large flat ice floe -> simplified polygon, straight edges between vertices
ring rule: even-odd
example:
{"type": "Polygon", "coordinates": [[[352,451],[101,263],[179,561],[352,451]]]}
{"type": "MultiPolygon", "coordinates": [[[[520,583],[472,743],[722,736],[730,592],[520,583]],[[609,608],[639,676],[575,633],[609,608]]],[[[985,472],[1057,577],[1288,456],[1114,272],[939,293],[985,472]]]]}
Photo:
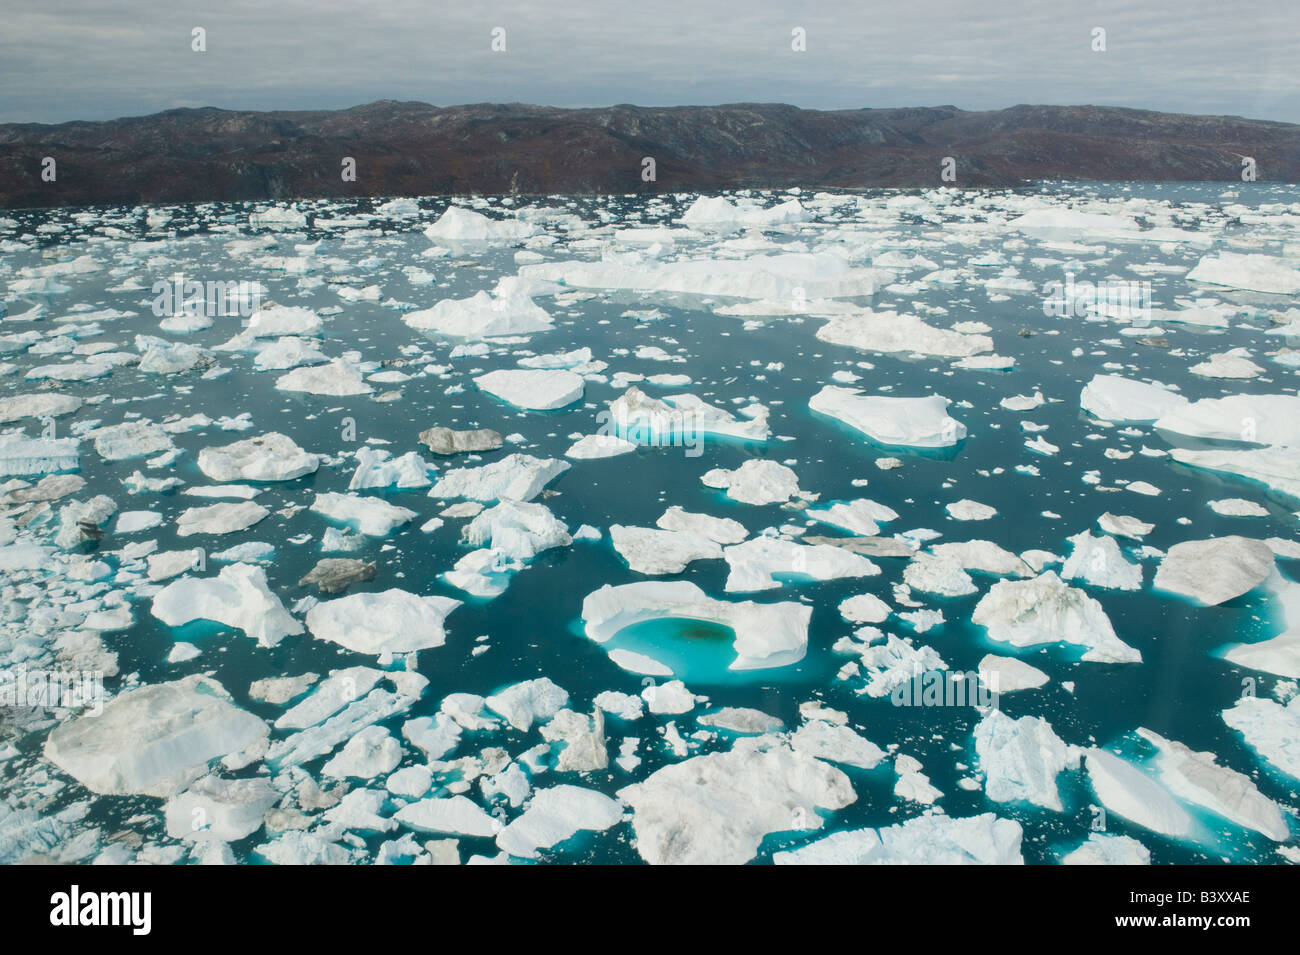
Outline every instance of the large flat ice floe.
{"type": "Polygon", "coordinates": [[[102,794],[172,797],[205,774],[211,761],[250,749],[267,737],[270,728],[259,718],[235,705],[222,685],[209,677],[195,675],[175,681],[155,684],[128,691],[107,704],[100,715],[90,713],[55,727],[45,743],[44,756],[91,791],[102,794]]]}
{"type": "Polygon", "coordinates": [[[212,480],[220,482],[251,481],[282,481],[291,480],[317,471],[320,456],[306,452],[287,436],[277,432],[270,432],[257,437],[245,439],[226,446],[204,448],[199,453],[197,461],[199,469],[212,480]]]}
{"type": "Polygon", "coordinates": [[[530,369],[502,369],[474,378],[475,384],[482,390],[515,406],[532,410],[555,410],[580,400],[584,393],[584,380],[578,375],[568,370],[530,369]]]}
{"type": "Polygon", "coordinates": [[[954,446],[967,436],[966,426],[946,413],[950,400],[939,395],[913,398],[865,395],[857,390],[828,384],[809,400],[809,406],[812,410],[837,419],[882,445],[890,447],[939,448],[954,446]]]}
{"type": "Polygon", "coordinates": [[[1021,850],[1023,831],[1019,823],[987,813],[978,816],[961,818],[944,815],[920,816],[894,826],[841,831],[810,843],[804,847],[774,853],[773,862],[778,865],[1018,865],[1024,862],[1021,850]]]}
{"type": "Polygon", "coordinates": [[[806,653],[811,607],[795,602],[766,603],[715,600],[694,584],[684,581],[667,582],[647,581],[616,586],[606,585],[585,598],[581,609],[585,635],[599,643],[607,643],[621,631],[635,624],[655,619],[680,619],[706,621],[730,628],[735,634],[733,645],[737,657],[729,668],[736,670],[778,667],[798,662],[806,653]]]}
{"type": "Polygon", "coordinates": [[[632,808],[638,853],[650,864],[742,864],[754,858],[764,837],[771,833],[821,828],[823,821],[817,810],[838,810],[857,799],[847,775],[827,764],[766,737],[738,740],[732,750],[692,758],[658,770],[642,782],[620,789],[617,796],[632,808]]]}
{"type": "Polygon", "coordinates": [[[1222,252],[1205,256],[1187,276],[1187,280],[1239,289],[1284,295],[1294,295],[1300,292],[1300,271],[1279,258],[1260,254],[1245,254],[1222,252]]]}
{"type": "Polygon", "coordinates": [[[1262,794],[1248,777],[1218,763],[1213,753],[1195,751],[1176,741],[1170,740],[1149,729],[1139,728],[1136,732],[1154,746],[1158,752],[1155,763],[1161,781],[1173,794],[1187,802],[1201,806],[1237,824],[1257,831],[1276,841],[1286,841],[1290,835],[1285,818],[1275,803],[1262,794]]]}
{"type": "Polygon", "coordinates": [[[1216,605],[1245,594],[1269,578],[1274,569],[1274,553],[1265,541],[1237,536],[1226,536],[1204,540],[1182,542],[1170,548],[1161,561],[1153,581],[1154,589],[1189,597],[1205,605],[1216,605]]]}
{"type": "Polygon", "coordinates": [[[1293,779],[1300,780],[1300,694],[1284,704],[1261,697],[1243,697],[1222,713],[1223,722],[1241,734],[1247,745],[1272,766],[1293,779]]]}
{"type": "Polygon", "coordinates": [[[565,261],[525,265],[519,269],[521,276],[556,282],[569,287],[647,292],[672,292],[751,299],[799,300],[853,297],[872,295],[882,274],[879,270],[856,267],[837,254],[827,252],[758,255],[732,260],[707,258],[662,262],[634,257],[599,262],[565,261]]]}
{"type": "Polygon", "coordinates": [[[1083,389],[1080,396],[1080,406],[1095,417],[1112,422],[1152,422],[1187,405],[1188,401],[1185,397],[1158,385],[1107,374],[1094,376],[1083,389]]]}
{"type": "Polygon", "coordinates": [[[422,596],[394,588],[382,592],[353,594],[318,603],[307,612],[306,626],[314,638],[332,642],[356,652],[376,655],[405,653],[442,646],[446,638],[444,623],[446,617],[462,603],[458,600],[441,596],[422,596]]]}
{"type": "Polygon", "coordinates": [[[992,338],[981,334],[969,334],[932,327],[919,317],[891,312],[862,311],[833,316],[816,334],[819,339],[828,343],[875,352],[966,359],[994,350],[992,338]]]}

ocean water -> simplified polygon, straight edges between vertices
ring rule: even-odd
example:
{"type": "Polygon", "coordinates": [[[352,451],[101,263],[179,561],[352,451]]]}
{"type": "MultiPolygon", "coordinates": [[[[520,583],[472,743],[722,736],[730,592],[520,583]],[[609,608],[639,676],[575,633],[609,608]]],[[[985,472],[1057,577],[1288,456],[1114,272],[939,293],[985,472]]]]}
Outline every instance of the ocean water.
{"type": "MultiPolygon", "coordinates": [[[[901,707],[861,694],[862,678],[837,678],[849,658],[831,647],[855,629],[836,609],[849,596],[872,592],[894,607],[906,560],[880,556],[881,575],[819,582],[792,577],[776,590],[727,595],[725,561],[699,560],[666,579],[691,581],[715,599],[798,600],[812,608],[806,656],[788,666],[734,672],[727,629],[673,618],[634,625],[603,646],[583,635],[582,599],[602,586],[644,581],[610,545],[610,524],[651,527],[668,506],[740,521],[750,533],[810,522],[796,509],[739,503],[699,481],[704,472],[758,458],[787,463],[820,504],[869,498],[899,512],[881,536],[930,527],[941,542],[986,539],[1018,554],[1033,548],[1068,556],[1067,537],[1091,528],[1106,510],[1156,524],[1142,543],[1162,551],[1181,541],[1229,534],[1295,539],[1297,502],[1255,484],[1141,455],[1111,460],[1104,451],[1208,445],[1157,432],[1149,425],[1105,426],[1080,408],[1079,391],[1097,373],[1175,384],[1191,400],[1241,393],[1296,394],[1295,370],[1266,357],[1288,342],[1263,333],[1297,298],[1190,283],[1185,274],[1206,255],[1226,249],[1298,259],[1300,189],[1264,184],[1174,184],[1042,184],[1018,192],[936,195],[877,192],[803,200],[811,221],[772,229],[706,234],[660,253],[661,259],[845,248],[857,265],[894,250],[961,273],[952,285],[922,280],[932,267],[893,269],[896,280],[848,303],[921,315],[935,327],[979,321],[1015,366],[1006,372],[953,368],[951,359],[885,354],[818,341],[823,317],[804,313],[751,320],[716,312],[735,297],[594,289],[588,297],[536,295],[555,326],[466,357],[448,358],[458,341],[420,333],[401,322],[405,311],[475,294],[518,272],[518,242],[495,242],[424,257],[432,242],[420,231],[446,209],[446,199],[421,199],[418,216],[377,214],[378,202],[301,202],[305,227],[250,227],[251,203],[169,208],[171,220],[150,229],[141,209],[9,213],[0,234],[0,284],[48,262],[89,254],[102,269],[60,278],[68,292],[8,294],[3,335],[75,323],[79,306],[130,311],[78,342],[107,341],[128,352],[137,333],[214,347],[240,331],[239,316],[216,316],[210,329],[184,334],[160,333],[149,286],[180,271],[189,279],[262,282],[267,299],[328,315],[319,347],[331,357],[355,350],[363,361],[446,364],[446,374],[413,374],[393,401],[281,392],[247,353],[214,352],[223,377],[151,374],[121,366],[106,378],[53,384],[58,393],[109,397],[57,422],[60,437],[86,421],[250,414],[254,428],[238,433],[201,428],[172,436],[183,452],[170,466],[146,469],[142,458],[106,462],[83,440],[78,499],[107,493],[121,510],[160,510],[160,527],[80,545],[117,567],[122,544],[154,539],[161,551],[267,541],[277,550],[264,572],[287,608],[310,593],[297,582],[324,555],[375,560],[379,574],[348,593],[395,588],[465,600],[447,619],[446,644],[417,654],[428,687],[410,709],[382,723],[398,737],[406,719],[435,713],[448,693],[490,694],[519,681],[550,677],[583,713],[604,690],[638,694],[658,680],[620,669],[607,652],[621,647],[661,659],[704,701],[687,714],[606,720],[611,766],[591,773],[536,772],[532,786],[577,785],[610,795],[672,763],[732,748],[736,733],[700,730],[694,716],[724,707],[752,707],[798,727],[801,703],[818,699],[891,756],[871,771],[842,766],[857,798],[812,829],[767,833],[754,861],[841,830],[891,826],[936,809],[957,818],[991,812],[1020,824],[1024,860],[1051,863],[1088,837],[1098,801],[1081,769],[1057,777],[1064,811],[994,801],[957,781],[982,778],[970,734],[983,715],[970,707],[901,707]],[[681,389],[638,383],[651,396],[688,392],[731,411],[759,401],[770,410],[768,441],[705,440],[698,457],[679,447],[644,447],[611,459],[575,460],[539,500],[572,530],[590,523],[603,537],[542,552],[493,600],[470,597],[440,578],[466,551],[456,518],[429,534],[418,529],[447,505],[421,490],[363,491],[416,511],[418,518],[350,554],[322,554],[319,540],[330,522],[307,508],[316,492],[345,491],[354,466],[348,457],[300,479],[258,485],[272,516],[243,532],[179,538],[174,517],[208,501],[175,493],[129,495],[121,482],[134,471],[206,485],[195,459],[202,448],[278,430],[309,451],[336,457],[369,441],[398,455],[415,449],[443,472],[518,452],[562,459],[576,436],[597,431],[597,415],[623,392],[608,381],[615,372],[690,375],[681,389]],[[838,370],[868,394],[945,395],[968,437],[944,452],[881,447],[807,405],[838,370]],[[1072,270],[1080,280],[1149,280],[1155,306],[1211,298],[1234,316],[1225,331],[1159,322],[1170,348],[1137,343],[1117,322],[1045,315],[1043,286],[1072,270]],[[554,412],[522,411],[478,390],[471,378],[537,356],[586,347],[609,368],[587,379],[584,399],[554,412]],[[1047,240],[1010,231],[1004,222],[1026,203],[1161,216],[1179,228],[1213,234],[1213,245],[1126,241],[1086,234],[1047,240]],[[472,460],[428,454],[417,435],[431,426],[492,429],[521,439],[472,460]],[[1243,381],[1189,374],[1195,363],[1235,347],[1249,348],[1263,375],[1243,381]],[[913,756],[942,796],[929,806],[895,796],[894,755],[913,756]],[[313,284],[253,261],[317,241],[313,284]],[[1220,517],[1206,502],[1240,496],[1265,506],[1267,517],[1220,517]],[[969,497],[998,511],[986,522],[953,521],[944,505],[969,497]],[[1011,265],[1035,290],[992,295],[981,283],[1011,265]],[[1082,478],[1094,470],[1104,483],[1149,481],[1161,494],[1102,493],[1082,478]],[[1060,451],[1050,457],[1027,449],[1020,421],[1033,421],[1060,451]],[[1024,413],[1001,409],[1001,398],[1041,392],[1050,402],[1024,413]],[[638,737],[640,764],[630,772],[613,763],[623,737],[638,737]],[[275,245],[254,255],[231,256],[227,242],[266,235],[275,245]],[[345,301],[338,288],[380,287],[380,301],[345,301]],[[663,738],[671,720],[690,749],[682,757],[663,738]],[[637,358],[641,347],[657,346],[680,361],[637,358]],[[402,268],[431,271],[432,284],[411,284],[402,268]],[[622,313],[653,307],[662,318],[642,323],[622,313]],[[45,306],[38,321],[12,320],[37,303],[45,306]],[[358,217],[363,224],[319,227],[320,220],[358,217]],[[893,471],[874,466],[886,454],[903,460],[893,471]],[[112,291],[129,276],[142,287],[112,291]]],[[[1020,657],[1051,677],[1043,688],[1001,695],[1004,714],[1043,717],[1068,745],[1102,746],[1141,762],[1150,754],[1131,735],[1140,726],[1219,758],[1287,812],[1294,838],[1298,783],[1253,751],[1221,718],[1251,678],[1259,695],[1287,698],[1287,680],[1215,657],[1225,642],[1264,640],[1286,629],[1277,600],[1263,587],[1213,608],[1150,589],[1159,558],[1120,538],[1126,557],[1143,565],[1143,589],[1131,593],[1073,582],[1101,604],[1120,638],[1143,654],[1140,665],[1081,662],[1079,649],[1058,644],[1017,650],[992,640],[969,616],[997,577],[971,572],[979,592],[958,598],[911,594],[946,622],[919,635],[893,615],[880,628],[934,649],[952,670],[971,671],[988,652],[1020,657]]],[[[121,673],[104,681],[109,694],[202,672],[222,683],[237,704],[272,723],[285,708],[250,697],[253,680],[383,662],[302,633],[268,650],[236,629],[202,619],[173,629],[149,614],[150,598],[132,594],[133,626],[101,635],[121,673]],[[166,662],[175,642],[191,642],[203,652],[185,663],[166,662]]],[[[37,806],[42,817],[86,807],[58,844],[94,828],[86,861],[127,831],[146,844],[169,845],[159,798],[94,794],[40,757],[45,731],[8,730],[19,755],[0,762],[0,791],[10,806],[37,806]],[[36,800],[44,772],[64,785],[36,800]]],[[[546,261],[595,260],[613,245],[613,228],[676,224],[696,196],[482,200],[491,218],[548,208],[577,218],[539,220],[553,244],[530,244],[546,261]]],[[[1168,838],[1109,812],[1106,831],[1139,839],[1155,863],[1280,862],[1274,840],[1190,805],[1201,827],[1194,838],[1168,838]]],[[[615,827],[579,834],[539,853],[540,862],[640,862],[633,812],[615,827]]],[[[515,758],[543,738],[508,728],[465,734],[450,760],[500,746],[515,758]]],[[[68,356],[14,353],[0,397],[41,390],[24,373],[68,356]]],[[[401,829],[346,838],[354,862],[366,862],[401,829]]],[[[230,845],[236,861],[258,863],[271,833],[263,829],[230,845]]],[[[460,836],[460,857],[498,855],[492,839],[460,836]]],[[[437,768],[430,797],[454,791],[459,769],[437,768]]],[[[490,812],[497,804],[473,785],[467,794],[490,812]]],[[[426,762],[404,739],[403,767],[426,762]]],[[[28,419],[7,424],[36,437],[41,425],[28,419]]],[[[233,776],[277,775],[258,762],[233,776]]],[[[811,524],[809,535],[842,536],[827,524],[811,524]]],[[[1279,557],[1280,574],[1295,578],[1295,562],[1279,557]]],[[[767,206],[791,196],[757,196],[767,206]]]]}

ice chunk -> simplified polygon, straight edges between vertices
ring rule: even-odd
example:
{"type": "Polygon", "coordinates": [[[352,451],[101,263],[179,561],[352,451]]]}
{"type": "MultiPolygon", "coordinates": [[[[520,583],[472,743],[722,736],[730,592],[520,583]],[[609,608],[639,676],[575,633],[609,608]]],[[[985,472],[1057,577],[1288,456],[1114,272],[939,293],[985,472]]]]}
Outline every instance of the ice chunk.
{"type": "Polygon", "coordinates": [[[248,481],[280,481],[291,480],[316,471],[319,463],[319,456],[305,452],[289,437],[276,431],[243,440],[221,447],[204,448],[199,453],[197,460],[199,469],[212,480],[221,482],[248,481]]]}
{"type": "Polygon", "coordinates": [[[446,639],[444,620],[462,601],[442,596],[421,596],[395,588],[382,592],[353,594],[318,603],[306,615],[307,628],[315,638],[336,643],[350,650],[368,654],[405,653],[442,646],[446,639]]]}
{"type": "Polygon", "coordinates": [[[1192,833],[1194,825],[1192,818],[1175,800],[1168,790],[1124,759],[1097,748],[1090,748],[1084,752],[1084,761],[1093,791],[1106,809],[1138,825],[1164,835],[1176,838],[1185,838],[1192,833]]]}
{"type": "Polygon", "coordinates": [[[1188,405],[1186,398],[1158,385],[1141,382],[1115,375],[1095,375],[1083,389],[1080,396],[1080,407],[1099,419],[1117,422],[1148,422],[1157,420],[1188,405]]]}
{"type": "Polygon", "coordinates": [[[1158,568],[1153,583],[1153,588],[1192,598],[1207,606],[1216,605],[1247,593],[1269,577],[1274,567],[1274,554],[1265,541],[1237,536],[1226,536],[1204,540],[1182,542],[1168,549],[1158,568]]]}
{"type": "Polygon", "coordinates": [[[480,501],[512,500],[529,502],[540,493],[547,484],[572,466],[566,462],[549,458],[543,459],[517,453],[480,467],[451,469],[444,473],[428,494],[434,498],[464,497],[480,501]]]}
{"type": "Polygon", "coordinates": [[[259,567],[240,562],[222,568],[217,578],[185,578],[169,584],[154,596],[150,613],[170,627],[180,626],[197,619],[208,619],[242,630],[262,646],[275,647],[285,636],[303,633],[303,626],[287,612],[278,597],[269,589],[265,572],[259,567]]]}
{"type": "Polygon", "coordinates": [[[998,803],[1024,801],[1058,812],[1065,810],[1056,785],[1056,776],[1072,762],[1068,748],[1046,720],[1028,715],[1014,720],[994,708],[976,726],[973,735],[979,766],[986,776],[985,790],[989,799],[998,803]]]}
{"type": "Polygon", "coordinates": [[[94,793],[114,795],[174,796],[205,773],[210,761],[246,750],[267,737],[269,729],[260,718],[234,705],[222,685],[207,676],[195,675],[176,681],[149,685],[125,692],[107,704],[100,715],[87,714],[57,726],[47,737],[43,755],[94,793]]]}
{"type": "Polygon", "coordinates": [[[903,398],[883,396],[867,396],[856,390],[828,385],[810,399],[809,406],[812,410],[836,418],[880,444],[893,447],[939,448],[953,446],[967,436],[966,426],[947,415],[948,399],[939,395],[917,398],[903,398]]]}
{"type": "Polygon", "coordinates": [[[616,825],[622,819],[622,807],[619,802],[592,789],[566,785],[539,790],[534,794],[525,811],[497,834],[497,846],[515,857],[536,858],[538,850],[551,848],[582,830],[601,831],[616,825]]]}
{"type": "Polygon", "coordinates": [[[806,651],[811,608],[796,602],[767,603],[722,601],[709,598],[697,585],[683,581],[668,582],[646,581],[616,586],[606,585],[584,598],[582,612],[586,636],[599,643],[607,642],[623,629],[646,620],[678,618],[711,622],[728,627],[735,632],[734,648],[738,656],[729,668],[737,670],[782,666],[801,660],[806,651]]]}
{"type": "Polygon", "coordinates": [[[755,857],[763,840],[769,833],[820,828],[823,821],[816,809],[838,810],[857,799],[848,778],[840,771],[816,759],[764,738],[738,740],[733,750],[694,757],[660,769],[643,781],[620,790],[617,795],[632,808],[637,851],[650,864],[742,864],[755,857]]]}
{"type": "Polygon", "coordinates": [[[480,389],[515,406],[535,410],[555,410],[582,399],[584,392],[584,380],[578,375],[568,370],[532,370],[502,369],[476,377],[474,381],[480,389]]]}
{"type": "Polygon", "coordinates": [[[1118,638],[1101,605],[1082,591],[1064,584],[1054,572],[1048,571],[1033,579],[1001,581],[995,584],[976,606],[971,617],[972,622],[987,627],[989,639],[1021,647],[1060,642],[1085,647],[1084,661],[1118,663],[1141,662],[1141,653],[1118,638]]]}
{"type": "Polygon", "coordinates": [[[416,512],[377,498],[331,492],[318,492],[310,509],[330,519],[344,524],[368,536],[383,537],[389,535],[395,528],[412,520],[417,516],[416,512]]]}
{"type": "Polygon", "coordinates": [[[717,468],[706,472],[700,480],[707,486],[726,489],[728,497],[739,502],[755,505],[762,505],[787,502],[792,496],[800,494],[797,475],[789,467],[767,459],[752,458],[746,461],[739,468],[732,470],[717,468]]]}

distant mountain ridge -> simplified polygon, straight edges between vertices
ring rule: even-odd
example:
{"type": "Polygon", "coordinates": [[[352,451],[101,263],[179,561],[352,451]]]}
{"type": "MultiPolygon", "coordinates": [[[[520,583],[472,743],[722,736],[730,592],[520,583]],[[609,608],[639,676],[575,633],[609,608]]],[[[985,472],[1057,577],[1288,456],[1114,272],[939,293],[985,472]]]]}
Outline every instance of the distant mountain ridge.
{"type": "Polygon", "coordinates": [[[968,112],[951,106],[819,111],[778,104],[570,109],[518,104],[443,106],[386,100],[342,110],[271,112],[183,109],[112,121],[0,125],[0,208],[305,198],[484,193],[615,193],[705,191],[732,188],[852,188],[939,186],[944,157],[953,158],[957,187],[1008,186],[1039,179],[1241,182],[1242,157],[1254,158],[1259,181],[1300,182],[1300,125],[1231,117],[1173,114],[1111,107],[1022,105],[996,111],[968,112]],[[55,182],[42,181],[44,157],[55,158],[55,182]],[[356,182],[343,181],[343,158],[355,159],[356,182]],[[655,181],[642,180],[644,158],[654,159],[655,181]]]}

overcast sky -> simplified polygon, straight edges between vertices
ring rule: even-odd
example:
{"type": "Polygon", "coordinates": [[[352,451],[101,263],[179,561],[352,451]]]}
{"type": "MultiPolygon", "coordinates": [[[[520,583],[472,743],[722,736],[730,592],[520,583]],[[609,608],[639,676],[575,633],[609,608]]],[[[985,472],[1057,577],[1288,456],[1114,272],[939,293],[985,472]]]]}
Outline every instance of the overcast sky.
{"type": "Polygon", "coordinates": [[[58,122],[144,114],[179,106],[267,109],[339,108],[386,98],[439,104],[514,101],[562,106],[715,104],[733,102],[784,102],[817,109],[952,104],[965,109],[993,109],[1022,103],[1111,105],[1300,122],[1300,0],[729,0],[528,0],[367,0],[117,0],[44,0],[9,4],[0,13],[0,122],[58,122]],[[191,30],[205,28],[207,52],[191,51],[191,30]],[[490,50],[493,27],[505,28],[505,53],[490,50]],[[806,53],[791,50],[792,29],[806,30],[806,53]],[[1105,28],[1106,52],[1092,51],[1094,27],[1105,28]]]}

